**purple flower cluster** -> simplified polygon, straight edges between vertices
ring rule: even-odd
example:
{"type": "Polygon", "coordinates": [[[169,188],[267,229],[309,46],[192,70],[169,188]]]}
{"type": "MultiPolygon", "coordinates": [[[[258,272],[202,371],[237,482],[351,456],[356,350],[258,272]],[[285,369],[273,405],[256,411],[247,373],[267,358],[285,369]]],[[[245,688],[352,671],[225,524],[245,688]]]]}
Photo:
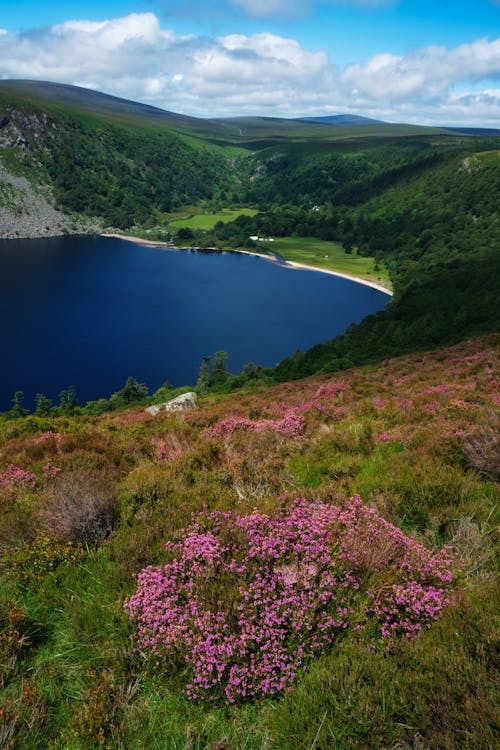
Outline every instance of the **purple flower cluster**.
{"type": "Polygon", "coordinates": [[[38,436],[33,439],[33,445],[44,445],[47,443],[55,442],[56,446],[59,447],[64,438],[64,435],[50,430],[45,432],[38,436]]]}
{"type": "Polygon", "coordinates": [[[137,621],[139,648],[184,664],[189,676],[186,691],[191,699],[204,699],[222,694],[228,702],[279,693],[292,685],[298,673],[306,668],[308,661],[328,648],[340,632],[363,631],[380,644],[401,634],[411,636],[434,621],[449,600],[452,577],[450,552],[446,547],[436,555],[386,521],[355,497],[344,508],[299,499],[283,504],[273,517],[255,510],[251,515],[217,511],[203,514],[182,535],[178,542],[165,545],[171,561],[163,566],[147,567],[139,573],[137,592],[124,604],[131,618],[137,621]]]}
{"type": "Polygon", "coordinates": [[[4,472],[0,473],[0,486],[3,486],[11,488],[15,487],[24,486],[33,487],[36,481],[36,476],[30,472],[23,470],[23,469],[12,464],[9,464],[4,472]]]}
{"type": "Polygon", "coordinates": [[[246,417],[232,415],[221,420],[204,432],[207,437],[218,438],[225,438],[230,436],[234,432],[238,430],[242,430],[254,432],[263,432],[271,430],[283,436],[294,438],[298,437],[302,434],[305,424],[304,417],[298,414],[295,410],[291,409],[286,412],[282,418],[276,419],[265,419],[263,418],[254,420],[246,417]]]}

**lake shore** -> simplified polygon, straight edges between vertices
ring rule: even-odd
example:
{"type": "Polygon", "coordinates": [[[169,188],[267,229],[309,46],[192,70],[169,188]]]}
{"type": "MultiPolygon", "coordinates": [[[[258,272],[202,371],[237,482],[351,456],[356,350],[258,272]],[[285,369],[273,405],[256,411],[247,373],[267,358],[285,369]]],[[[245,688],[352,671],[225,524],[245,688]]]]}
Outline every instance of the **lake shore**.
{"type": "MultiPolygon", "coordinates": [[[[337,271],[286,260],[280,261],[274,256],[264,254],[242,249],[212,248],[206,248],[207,251],[211,250],[219,252],[231,252],[260,257],[274,262],[278,262],[288,268],[307,270],[319,272],[335,276],[368,286],[388,295],[393,297],[393,292],[387,288],[376,282],[337,271]]],[[[116,233],[103,233],[99,236],[126,240],[141,245],[153,247],[175,249],[183,249],[177,247],[171,243],[165,241],[149,240],[130,235],[124,235],[116,233]]]]}

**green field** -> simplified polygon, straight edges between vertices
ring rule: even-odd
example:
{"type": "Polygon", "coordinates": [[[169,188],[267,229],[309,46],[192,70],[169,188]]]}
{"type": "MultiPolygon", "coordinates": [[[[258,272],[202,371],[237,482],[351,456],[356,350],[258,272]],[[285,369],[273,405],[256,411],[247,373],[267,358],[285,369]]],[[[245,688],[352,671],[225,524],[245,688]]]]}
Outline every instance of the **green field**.
{"type": "Polygon", "coordinates": [[[212,230],[217,222],[221,221],[225,223],[233,221],[242,214],[252,216],[257,213],[257,209],[245,208],[239,208],[237,209],[223,209],[215,213],[205,213],[185,212],[181,213],[180,211],[173,215],[169,222],[169,227],[173,229],[186,228],[193,230],[212,230]]]}
{"type": "Polygon", "coordinates": [[[259,242],[259,248],[276,253],[286,260],[346,274],[360,279],[372,281],[388,288],[392,289],[387,270],[382,265],[375,271],[375,258],[360,256],[353,250],[351,254],[347,254],[342,246],[333,242],[310,238],[287,237],[276,239],[272,242],[259,242]]]}

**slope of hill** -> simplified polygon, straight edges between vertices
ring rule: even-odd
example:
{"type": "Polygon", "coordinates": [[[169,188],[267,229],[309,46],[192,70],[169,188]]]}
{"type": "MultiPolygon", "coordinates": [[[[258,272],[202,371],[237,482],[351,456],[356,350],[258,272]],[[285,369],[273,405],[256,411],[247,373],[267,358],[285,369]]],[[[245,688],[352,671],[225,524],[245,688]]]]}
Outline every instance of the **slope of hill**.
{"type": "Polygon", "coordinates": [[[499,736],[495,707],[495,517],[498,507],[498,337],[490,336],[426,354],[396,359],[367,368],[226,396],[204,396],[195,412],[148,415],[139,407],[100,416],[0,418],[0,587],[0,739],[6,749],[163,747],[367,750],[375,748],[494,748],[499,736]],[[130,620],[123,603],[132,595],[128,608],[140,621],[130,620]]]}
{"type": "Polygon", "coordinates": [[[351,114],[340,114],[338,115],[314,116],[299,118],[297,118],[304,121],[315,122],[336,125],[356,125],[379,124],[383,123],[383,121],[377,119],[351,114]]]}
{"type": "Polygon", "coordinates": [[[183,115],[89,89],[71,85],[42,81],[18,80],[1,80],[0,85],[0,93],[19,97],[35,106],[49,106],[55,111],[85,111],[105,118],[117,123],[141,126],[161,126],[173,131],[194,136],[210,138],[224,137],[226,128],[217,122],[183,115]]]}
{"type": "Polygon", "coordinates": [[[183,115],[81,87],[44,81],[14,79],[0,81],[0,94],[17,97],[35,106],[48,108],[54,113],[85,111],[119,124],[127,124],[142,127],[160,126],[177,133],[205,139],[213,142],[243,144],[264,140],[296,139],[300,141],[311,138],[334,140],[359,136],[356,126],[362,123],[371,127],[365,129],[365,135],[387,135],[446,134],[448,129],[399,124],[389,124],[369,118],[347,115],[328,117],[292,119],[265,117],[198,118],[183,115]]]}

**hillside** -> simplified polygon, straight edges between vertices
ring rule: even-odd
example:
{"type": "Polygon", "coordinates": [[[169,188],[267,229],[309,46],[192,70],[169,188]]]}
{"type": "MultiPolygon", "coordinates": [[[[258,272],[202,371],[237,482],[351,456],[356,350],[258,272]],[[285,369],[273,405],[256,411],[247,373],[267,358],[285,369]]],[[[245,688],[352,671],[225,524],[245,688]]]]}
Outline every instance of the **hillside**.
{"type": "Polygon", "coordinates": [[[388,747],[491,750],[499,741],[495,701],[495,528],[498,505],[498,336],[488,336],[422,355],[413,355],[338,374],[228,395],[205,395],[195,411],[150,417],[141,406],[99,416],[0,418],[1,585],[0,606],[0,744],[10,750],[172,747],[367,750],[388,747]]]}

